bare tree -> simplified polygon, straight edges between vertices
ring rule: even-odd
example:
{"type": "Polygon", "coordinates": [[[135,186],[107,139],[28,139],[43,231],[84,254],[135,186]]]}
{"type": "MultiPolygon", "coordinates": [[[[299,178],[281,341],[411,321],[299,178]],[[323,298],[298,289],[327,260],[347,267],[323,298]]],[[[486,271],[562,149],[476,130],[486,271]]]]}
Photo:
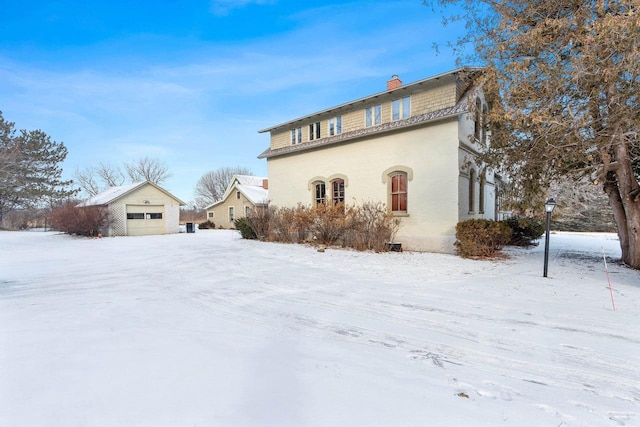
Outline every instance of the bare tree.
{"type": "Polygon", "coordinates": [[[206,206],[222,198],[231,180],[234,175],[254,175],[247,167],[235,166],[237,167],[223,167],[208,172],[201,177],[198,181],[195,188],[195,193],[197,200],[199,206],[206,206]]]}
{"type": "Polygon", "coordinates": [[[95,167],[95,174],[106,184],[110,187],[123,185],[125,183],[126,179],[121,169],[105,163],[101,162],[95,167]]]}
{"type": "Polygon", "coordinates": [[[108,163],[101,162],[94,166],[91,166],[84,169],[77,169],[74,175],[75,183],[90,197],[95,195],[109,187],[119,186],[123,185],[128,181],[131,183],[143,181],[149,181],[160,184],[172,175],[169,174],[167,165],[156,159],[152,159],[145,157],[125,163],[121,168],[108,163]]]}
{"type": "Polygon", "coordinates": [[[546,192],[551,182],[566,179],[588,179],[595,184],[599,184],[608,197],[617,226],[623,261],[633,268],[640,269],[640,99],[640,24],[638,0],[512,0],[504,1],[482,0],[431,0],[427,4],[453,5],[462,8],[451,12],[453,20],[466,20],[467,33],[456,43],[459,48],[470,43],[476,47],[477,56],[486,66],[482,82],[485,93],[492,104],[487,116],[491,137],[484,149],[486,161],[508,177],[523,202],[540,200],[539,195],[546,192]]]}
{"type": "Polygon", "coordinates": [[[145,181],[149,181],[159,185],[168,179],[171,175],[168,171],[168,166],[156,159],[152,159],[148,157],[143,157],[124,164],[125,170],[132,182],[145,181]]]}
{"type": "Polygon", "coordinates": [[[96,175],[93,168],[89,167],[84,169],[76,169],[74,176],[74,183],[79,186],[81,190],[85,192],[90,197],[94,196],[100,192],[101,188],[99,184],[96,179],[96,175]]]}

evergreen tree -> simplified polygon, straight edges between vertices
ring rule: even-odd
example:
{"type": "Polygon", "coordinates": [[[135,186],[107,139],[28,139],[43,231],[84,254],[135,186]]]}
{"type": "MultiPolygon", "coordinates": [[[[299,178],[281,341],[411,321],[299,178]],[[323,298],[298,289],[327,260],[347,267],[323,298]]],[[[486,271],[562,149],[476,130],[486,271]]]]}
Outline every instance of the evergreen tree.
{"type": "Polygon", "coordinates": [[[67,150],[64,144],[51,140],[50,136],[40,130],[31,131],[21,130],[17,132],[14,127],[14,123],[6,121],[0,111],[0,225],[5,214],[19,208],[29,208],[50,205],[57,201],[65,199],[75,194],[76,190],[68,189],[72,182],[61,180],[62,171],[61,164],[67,156],[67,150]]]}

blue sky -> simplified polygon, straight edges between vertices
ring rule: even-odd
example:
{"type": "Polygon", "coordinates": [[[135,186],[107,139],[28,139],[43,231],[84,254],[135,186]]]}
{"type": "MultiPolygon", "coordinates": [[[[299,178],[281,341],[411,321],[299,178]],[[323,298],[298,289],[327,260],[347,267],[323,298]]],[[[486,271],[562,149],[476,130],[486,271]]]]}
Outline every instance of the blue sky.
{"type": "Polygon", "coordinates": [[[192,201],[194,184],[205,172],[224,166],[247,166],[257,175],[266,175],[266,161],[256,158],[269,145],[269,134],[257,134],[258,130],[304,115],[385,90],[387,81],[394,73],[407,83],[456,68],[455,60],[447,50],[435,54],[432,43],[455,40],[457,28],[441,26],[441,16],[417,0],[332,2],[280,0],[102,1],[14,1],[2,1],[3,23],[0,27],[0,108],[6,120],[15,122],[18,129],[41,129],[67,146],[70,152],[63,166],[65,178],[72,178],[75,170],[103,162],[117,165],[146,155],[166,163],[173,175],[163,186],[184,201],[192,201]]]}

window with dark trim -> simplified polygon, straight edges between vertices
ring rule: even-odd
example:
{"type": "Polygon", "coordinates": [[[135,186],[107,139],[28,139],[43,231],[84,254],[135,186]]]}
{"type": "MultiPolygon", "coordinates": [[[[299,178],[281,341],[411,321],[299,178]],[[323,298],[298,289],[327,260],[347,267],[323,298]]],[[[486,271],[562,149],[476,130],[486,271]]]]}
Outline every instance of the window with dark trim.
{"type": "Polygon", "coordinates": [[[127,213],[127,219],[144,219],[145,217],[144,213],[127,213]]]}
{"type": "Polygon", "coordinates": [[[474,212],[475,206],[475,189],[476,175],[476,171],[473,169],[471,169],[469,175],[469,187],[468,202],[468,206],[469,212],[474,212]]]}
{"type": "Polygon", "coordinates": [[[407,212],[408,193],[407,188],[407,174],[403,172],[397,172],[390,175],[391,181],[390,189],[391,197],[391,208],[392,212],[399,212],[397,213],[407,212]]]}
{"type": "Polygon", "coordinates": [[[344,203],[345,189],[345,184],[343,179],[336,179],[332,181],[332,200],[334,204],[344,203]]]}
{"type": "Polygon", "coordinates": [[[314,200],[316,205],[324,204],[325,203],[326,195],[326,190],[325,183],[320,181],[314,184],[315,196],[314,200]]]}
{"type": "Polygon", "coordinates": [[[486,145],[487,140],[488,126],[488,109],[486,105],[483,105],[482,110],[482,119],[481,117],[482,125],[482,133],[481,140],[483,145],[486,145]]]}
{"type": "Polygon", "coordinates": [[[147,213],[146,215],[146,219],[162,219],[162,213],[147,213]]]}
{"type": "Polygon", "coordinates": [[[321,137],[320,126],[320,122],[316,122],[316,123],[309,124],[309,140],[320,139],[321,137]]]}
{"type": "Polygon", "coordinates": [[[476,142],[480,141],[482,129],[482,103],[480,98],[476,98],[475,116],[474,127],[474,137],[476,142]]]}
{"type": "Polygon", "coordinates": [[[486,172],[484,171],[480,174],[479,191],[479,201],[478,212],[482,214],[484,213],[485,209],[485,196],[486,176],[486,172]]]}

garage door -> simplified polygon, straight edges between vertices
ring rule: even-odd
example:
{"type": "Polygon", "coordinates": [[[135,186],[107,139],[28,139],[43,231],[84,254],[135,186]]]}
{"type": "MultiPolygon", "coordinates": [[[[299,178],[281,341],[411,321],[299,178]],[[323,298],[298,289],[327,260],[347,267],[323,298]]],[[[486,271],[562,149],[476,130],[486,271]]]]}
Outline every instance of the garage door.
{"type": "Polygon", "coordinates": [[[165,217],[164,205],[127,205],[127,235],[132,236],[166,234],[165,217]]]}

